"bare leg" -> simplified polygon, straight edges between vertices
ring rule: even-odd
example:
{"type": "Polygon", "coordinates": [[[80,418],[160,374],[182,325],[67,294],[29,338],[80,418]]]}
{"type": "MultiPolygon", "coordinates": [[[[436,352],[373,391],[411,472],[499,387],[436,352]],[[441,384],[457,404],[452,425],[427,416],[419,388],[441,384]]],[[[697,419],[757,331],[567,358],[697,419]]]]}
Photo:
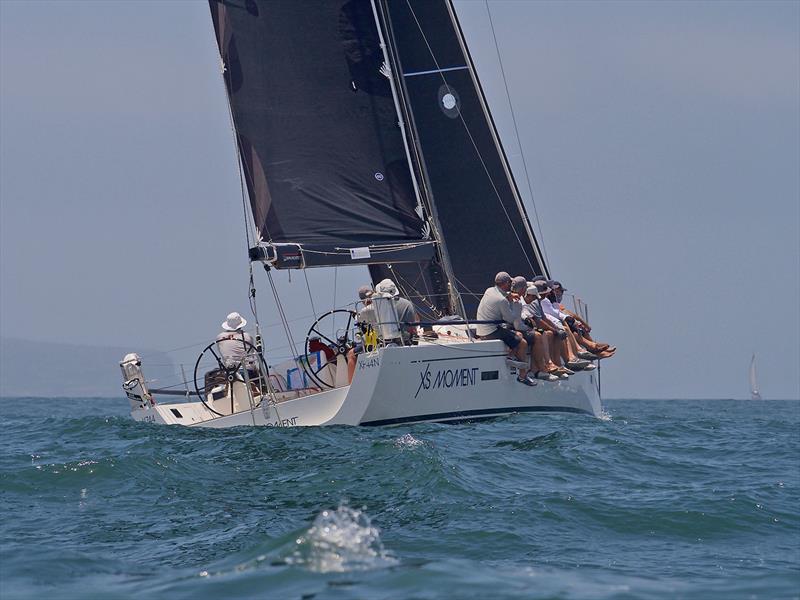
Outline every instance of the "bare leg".
{"type": "Polygon", "coordinates": [[[562,340],[558,337],[560,344],[559,343],[560,351],[560,355],[564,362],[567,363],[571,361],[570,353],[569,349],[568,340],[562,340]]]}
{"type": "Polygon", "coordinates": [[[577,358],[577,354],[580,350],[574,334],[569,328],[566,328],[567,336],[567,344],[569,347],[569,352],[571,357],[571,360],[575,360],[577,358]]]}
{"type": "Polygon", "coordinates": [[[538,332],[534,332],[534,344],[531,353],[531,369],[535,371],[547,371],[546,362],[547,364],[546,353],[545,338],[538,332]]]}
{"type": "MultiPolygon", "coordinates": [[[[520,339],[519,343],[516,348],[515,352],[517,359],[521,362],[526,362],[528,346],[527,342],[523,339],[520,339]]],[[[527,373],[528,368],[519,368],[519,377],[524,379],[527,373]]]]}
{"type": "Polygon", "coordinates": [[[579,344],[580,344],[596,355],[603,357],[612,356],[615,350],[608,350],[608,345],[595,342],[586,334],[575,333],[575,336],[579,344]]]}
{"type": "Polygon", "coordinates": [[[550,353],[551,361],[558,367],[562,366],[562,349],[563,343],[551,330],[546,333],[550,342],[550,353]]]}
{"type": "Polygon", "coordinates": [[[603,350],[607,349],[611,346],[606,343],[595,341],[587,331],[582,334],[582,338],[595,346],[599,351],[602,347],[603,350]]]}
{"type": "Polygon", "coordinates": [[[356,358],[355,351],[351,348],[347,353],[346,357],[347,361],[348,373],[348,381],[351,383],[355,372],[356,364],[356,358]]]}
{"type": "MultiPolygon", "coordinates": [[[[550,331],[546,331],[541,335],[543,354],[543,360],[544,370],[549,372],[558,368],[559,365],[553,362],[554,350],[553,333],[550,331]]],[[[558,356],[557,351],[554,356],[558,356]]]]}
{"type": "Polygon", "coordinates": [[[528,371],[535,371],[537,367],[536,366],[535,355],[537,350],[537,346],[539,346],[538,341],[534,337],[534,341],[532,346],[529,345],[530,354],[529,359],[529,367],[528,371]]]}

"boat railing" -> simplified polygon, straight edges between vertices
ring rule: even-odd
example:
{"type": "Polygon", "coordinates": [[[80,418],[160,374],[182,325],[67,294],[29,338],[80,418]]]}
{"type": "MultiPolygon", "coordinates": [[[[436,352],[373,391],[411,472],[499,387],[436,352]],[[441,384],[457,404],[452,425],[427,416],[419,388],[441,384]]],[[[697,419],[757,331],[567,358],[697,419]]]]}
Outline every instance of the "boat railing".
{"type": "Polygon", "coordinates": [[[584,320],[588,323],[589,312],[589,308],[587,303],[581,298],[574,294],[567,294],[571,299],[572,307],[574,312],[584,320]]]}

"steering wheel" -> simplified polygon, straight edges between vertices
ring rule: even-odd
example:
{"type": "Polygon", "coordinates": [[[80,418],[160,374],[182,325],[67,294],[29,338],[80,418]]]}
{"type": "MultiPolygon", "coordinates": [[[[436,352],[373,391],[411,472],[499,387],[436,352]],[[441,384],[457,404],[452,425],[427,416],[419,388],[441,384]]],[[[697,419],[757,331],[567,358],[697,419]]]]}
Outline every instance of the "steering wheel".
{"type": "Polygon", "coordinates": [[[335,362],[340,355],[346,358],[346,354],[354,346],[350,337],[350,330],[357,313],[347,309],[334,309],[320,316],[309,329],[304,342],[304,360],[300,362],[303,370],[312,381],[322,389],[331,389],[336,386],[327,383],[320,378],[319,373],[331,362],[335,362]],[[338,335],[335,341],[320,332],[320,323],[329,318],[336,318],[337,313],[346,313],[348,317],[347,324],[342,333],[338,335]],[[316,337],[325,341],[334,355],[323,365],[317,365],[316,370],[311,367],[310,358],[312,353],[310,342],[316,337]]]}
{"type": "MultiPolygon", "coordinates": [[[[201,392],[198,382],[198,370],[205,355],[209,353],[213,356],[219,368],[219,372],[224,374],[225,383],[227,387],[237,380],[242,381],[238,374],[239,370],[244,367],[244,363],[256,356],[261,375],[258,385],[261,397],[264,398],[264,383],[269,371],[262,355],[253,344],[243,339],[235,340],[242,343],[246,351],[245,355],[233,366],[226,367],[219,355],[215,350],[216,341],[212,342],[202,350],[196,361],[193,374],[196,393],[205,407],[211,412],[218,416],[226,416],[212,409],[206,401],[206,394],[201,392]]],[[[205,374],[202,374],[203,378],[203,388],[205,391],[205,374]]],[[[260,405],[260,400],[257,406],[260,405]]]]}

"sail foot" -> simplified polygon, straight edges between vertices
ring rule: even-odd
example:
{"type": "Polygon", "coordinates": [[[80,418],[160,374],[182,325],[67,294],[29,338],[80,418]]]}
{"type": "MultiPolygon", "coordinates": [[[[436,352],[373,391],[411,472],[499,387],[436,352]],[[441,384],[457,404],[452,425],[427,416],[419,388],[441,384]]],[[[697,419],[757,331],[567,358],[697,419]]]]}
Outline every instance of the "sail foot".
{"type": "Polygon", "coordinates": [[[435,241],[425,241],[414,243],[382,244],[366,244],[362,246],[344,247],[337,247],[287,243],[273,244],[266,243],[250,248],[248,253],[251,262],[260,262],[277,269],[299,269],[321,267],[416,262],[431,260],[435,254],[435,241]]]}

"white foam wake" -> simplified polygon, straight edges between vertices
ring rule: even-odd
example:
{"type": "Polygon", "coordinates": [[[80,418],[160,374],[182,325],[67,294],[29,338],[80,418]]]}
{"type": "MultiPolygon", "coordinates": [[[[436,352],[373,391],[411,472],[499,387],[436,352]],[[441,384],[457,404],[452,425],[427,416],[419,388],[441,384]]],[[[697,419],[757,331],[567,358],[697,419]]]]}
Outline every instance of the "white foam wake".
{"type": "Polygon", "coordinates": [[[363,511],[342,504],[335,510],[326,510],[318,515],[307,532],[296,539],[295,547],[285,561],[290,564],[301,565],[315,572],[341,572],[372,569],[390,566],[399,562],[387,552],[380,539],[379,531],[363,511]]]}
{"type": "Polygon", "coordinates": [[[395,447],[402,448],[411,448],[419,446],[424,444],[423,441],[416,438],[409,433],[407,433],[394,440],[395,447]]]}

